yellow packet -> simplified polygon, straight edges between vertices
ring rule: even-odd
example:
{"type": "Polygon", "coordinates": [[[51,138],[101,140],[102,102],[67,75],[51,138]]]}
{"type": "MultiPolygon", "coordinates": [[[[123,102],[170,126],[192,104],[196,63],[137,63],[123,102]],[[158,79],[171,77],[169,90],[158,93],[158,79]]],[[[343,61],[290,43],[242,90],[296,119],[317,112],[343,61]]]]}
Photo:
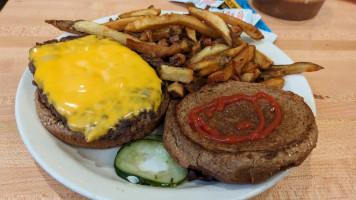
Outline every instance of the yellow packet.
{"type": "Polygon", "coordinates": [[[232,0],[224,0],[225,4],[230,8],[238,9],[242,9],[237,3],[236,1],[232,0]]]}

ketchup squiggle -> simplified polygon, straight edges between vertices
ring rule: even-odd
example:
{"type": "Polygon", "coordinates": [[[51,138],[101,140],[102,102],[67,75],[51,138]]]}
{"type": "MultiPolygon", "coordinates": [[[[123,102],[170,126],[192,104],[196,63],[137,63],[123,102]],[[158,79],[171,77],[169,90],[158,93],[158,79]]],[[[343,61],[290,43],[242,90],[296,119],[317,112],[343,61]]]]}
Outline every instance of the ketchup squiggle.
{"type": "MultiPolygon", "coordinates": [[[[282,118],[282,114],[281,109],[278,103],[274,98],[267,94],[263,92],[259,92],[254,95],[250,96],[243,94],[237,94],[230,96],[222,96],[213,100],[211,103],[202,105],[191,110],[188,116],[188,124],[192,125],[198,133],[207,138],[223,143],[228,143],[230,144],[243,142],[248,141],[257,141],[265,138],[274,130],[275,130],[280,123],[282,118]],[[214,111],[223,111],[226,105],[228,105],[237,102],[241,100],[245,100],[250,102],[253,104],[257,111],[259,119],[259,122],[256,129],[246,135],[221,135],[217,130],[212,127],[206,122],[204,118],[198,116],[198,114],[204,110],[209,109],[206,113],[206,117],[212,117],[214,111]],[[270,102],[274,107],[275,116],[271,124],[269,124],[265,129],[265,119],[262,110],[256,100],[263,98],[270,102]]],[[[240,130],[245,130],[253,126],[253,124],[249,122],[240,122],[234,127],[240,130]]]]}

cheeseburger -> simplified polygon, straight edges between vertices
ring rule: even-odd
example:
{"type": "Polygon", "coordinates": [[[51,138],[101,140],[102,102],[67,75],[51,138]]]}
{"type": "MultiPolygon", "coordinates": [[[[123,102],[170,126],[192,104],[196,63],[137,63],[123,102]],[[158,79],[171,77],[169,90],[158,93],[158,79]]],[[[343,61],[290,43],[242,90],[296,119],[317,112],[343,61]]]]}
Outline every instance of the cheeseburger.
{"type": "Polygon", "coordinates": [[[121,145],[130,141],[141,138],[152,132],[165,112],[170,99],[162,86],[162,82],[156,74],[155,70],[148,65],[140,56],[126,47],[108,38],[99,37],[92,35],[81,37],[71,37],[63,38],[59,41],[55,40],[36,45],[30,51],[30,61],[29,68],[35,78],[33,82],[37,89],[35,96],[35,102],[38,115],[45,128],[56,137],[65,142],[76,146],[90,148],[108,148],[121,145]]]}

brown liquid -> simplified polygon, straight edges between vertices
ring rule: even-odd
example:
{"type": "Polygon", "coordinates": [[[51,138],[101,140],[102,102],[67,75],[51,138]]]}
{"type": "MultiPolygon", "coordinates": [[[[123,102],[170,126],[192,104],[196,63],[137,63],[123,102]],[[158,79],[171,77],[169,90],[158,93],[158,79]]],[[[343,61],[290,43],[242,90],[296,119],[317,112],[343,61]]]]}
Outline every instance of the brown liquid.
{"type": "Polygon", "coordinates": [[[289,20],[297,20],[295,21],[310,19],[317,15],[318,12],[325,0],[253,0],[253,5],[259,10],[269,15],[279,18],[289,20]]]}

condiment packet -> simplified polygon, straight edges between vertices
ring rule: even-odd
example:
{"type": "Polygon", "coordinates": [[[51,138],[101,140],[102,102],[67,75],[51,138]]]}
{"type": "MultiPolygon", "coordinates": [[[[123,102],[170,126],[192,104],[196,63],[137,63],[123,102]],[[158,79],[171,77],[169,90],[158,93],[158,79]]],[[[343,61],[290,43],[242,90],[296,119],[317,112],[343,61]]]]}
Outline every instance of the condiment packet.
{"type": "MultiPolygon", "coordinates": [[[[272,32],[262,20],[259,20],[255,25],[262,33],[264,35],[265,39],[273,43],[276,40],[277,36],[277,35],[272,32]]],[[[254,13],[256,13],[254,9],[250,6],[247,0],[235,0],[241,7],[245,9],[249,9],[254,13]]]]}
{"type": "Polygon", "coordinates": [[[233,9],[242,9],[240,5],[237,4],[236,1],[232,0],[224,0],[225,4],[230,8],[233,9]]]}
{"type": "MultiPolygon", "coordinates": [[[[248,23],[253,24],[252,21],[252,11],[249,9],[226,9],[210,8],[209,11],[213,12],[217,12],[224,13],[239,19],[248,23]]],[[[257,23],[258,19],[256,22],[257,23]]]]}
{"type": "Polygon", "coordinates": [[[261,17],[262,16],[256,13],[252,13],[251,24],[255,25],[259,22],[257,21],[260,21],[261,17]]]}
{"type": "Polygon", "coordinates": [[[192,3],[198,8],[204,9],[213,8],[217,8],[224,4],[224,0],[169,0],[171,1],[183,3],[192,3]]]}

